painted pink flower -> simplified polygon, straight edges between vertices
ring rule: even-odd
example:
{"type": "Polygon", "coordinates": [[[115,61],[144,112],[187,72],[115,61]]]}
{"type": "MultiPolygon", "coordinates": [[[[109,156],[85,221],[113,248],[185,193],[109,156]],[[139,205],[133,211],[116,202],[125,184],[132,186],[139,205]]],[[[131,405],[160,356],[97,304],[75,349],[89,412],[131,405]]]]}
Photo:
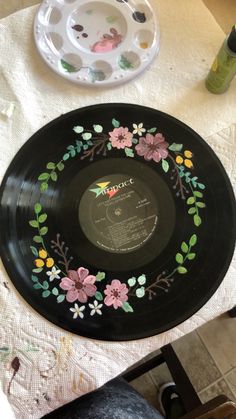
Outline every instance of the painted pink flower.
{"type": "Polygon", "coordinates": [[[156,162],[160,162],[161,159],[165,159],[168,155],[168,151],[167,149],[169,145],[165,140],[165,138],[161,133],[157,133],[154,137],[152,134],[148,133],[145,137],[140,137],[139,142],[135,147],[136,150],[138,155],[143,156],[144,156],[144,159],[150,161],[150,160],[154,160],[156,162]]]}
{"type": "Polygon", "coordinates": [[[96,280],[96,277],[92,275],[89,275],[89,271],[81,266],[77,271],[73,270],[68,270],[68,277],[63,277],[59,285],[61,289],[68,291],[66,295],[66,300],[69,302],[73,302],[77,300],[83,303],[87,302],[88,298],[94,296],[96,292],[97,288],[94,284],[96,280]]]}
{"type": "Polygon", "coordinates": [[[127,127],[120,127],[118,128],[114,128],[114,130],[110,132],[109,131],[110,138],[111,144],[112,142],[112,147],[120,149],[124,149],[126,147],[130,147],[132,146],[132,142],[133,134],[130,132],[129,132],[127,127]]]}
{"type": "Polygon", "coordinates": [[[128,289],[126,285],[127,284],[121,283],[119,280],[116,279],[112,280],[111,285],[107,285],[105,290],[104,293],[106,296],[104,300],[104,303],[108,306],[109,306],[113,305],[115,310],[119,307],[122,307],[123,303],[127,301],[128,299],[127,292],[128,294],[128,289]]]}

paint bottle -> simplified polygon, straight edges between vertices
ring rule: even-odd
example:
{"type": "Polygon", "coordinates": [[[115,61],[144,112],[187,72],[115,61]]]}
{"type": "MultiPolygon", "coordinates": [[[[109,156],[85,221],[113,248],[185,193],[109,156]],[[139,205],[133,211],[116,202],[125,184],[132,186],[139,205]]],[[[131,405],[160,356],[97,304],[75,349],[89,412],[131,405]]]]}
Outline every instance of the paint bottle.
{"type": "Polygon", "coordinates": [[[216,57],[213,63],[209,73],[206,80],[206,86],[209,91],[215,94],[220,94],[225,92],[229,87],[232,80],[236,74],[236,23],[232,28],[231,32],[225,40],[216,57]]]}

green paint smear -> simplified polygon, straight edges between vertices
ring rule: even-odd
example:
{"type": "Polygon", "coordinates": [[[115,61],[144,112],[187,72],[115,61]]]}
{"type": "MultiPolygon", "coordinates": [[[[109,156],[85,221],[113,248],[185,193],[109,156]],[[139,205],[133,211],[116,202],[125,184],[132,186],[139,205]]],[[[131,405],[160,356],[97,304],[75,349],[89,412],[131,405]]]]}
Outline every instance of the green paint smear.
{"type": "Polygon", "coordinates": [[[64,70],[69,73],[76,72],[78,71],[78,69],[64,60],[63,59],[59,60],[61,61],[61,64],[64,70]]]}

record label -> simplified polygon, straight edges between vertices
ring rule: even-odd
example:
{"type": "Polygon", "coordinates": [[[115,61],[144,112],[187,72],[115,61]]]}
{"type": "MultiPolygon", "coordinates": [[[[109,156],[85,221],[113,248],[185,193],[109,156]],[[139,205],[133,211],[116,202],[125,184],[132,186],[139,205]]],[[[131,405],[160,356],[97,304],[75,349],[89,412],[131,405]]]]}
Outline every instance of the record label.
{"type": "Polygon", "coordinates": [[[157,199],[147,185],[141,179],[124,174],[113,174],[100,178],[88,187],[82,197],[79,208],[79,220],[82,229],[86,237],[96,246],[112,253],[124,253],[131,252],[142,247],[152,236],[158,224],[158,210],[157,199]]]}

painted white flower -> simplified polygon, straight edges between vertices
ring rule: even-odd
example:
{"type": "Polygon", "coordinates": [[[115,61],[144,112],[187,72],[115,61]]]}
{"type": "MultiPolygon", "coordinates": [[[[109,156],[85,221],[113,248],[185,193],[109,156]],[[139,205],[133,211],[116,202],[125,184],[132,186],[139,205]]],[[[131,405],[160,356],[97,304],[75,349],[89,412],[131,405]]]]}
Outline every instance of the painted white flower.
{"type": "Polygon", "coordinates": [[[91,309],[90,315],[92,316],[96,313],[100,315],[102,314],[101,307],[102,309],[103,304],[98,304],[98,302],[96,299],[93,304],[89,304],[89,306],[92,310],[91,309]]]}
{"type": "Polygon", "coordinates": [[[74,320],[75,319],[79,316],[82,320],[84,318],[84,314],[83,312],[85,308],[85,306],[80,306],[80,308],[76,302],[74,305],[74,308],[70,308],[70,311],[74,313],[73,316],[74,320]]]}
{"type": "Polygon", "coordinates": [[[133,134],[138,134],[140,136],[145,132],[147,131],[145,130],[147,129],[143,128],[143,123],[139,123],[137,126],[137,124],[133,124],[133,129],[134,127],[133,134]]]}
{"type": "Polygon", "coordinates": [[[52,271],[47,271],[46,273],[49,277],[49,281],[53,281],[55,279],[60,279],[59,272],[60,274],[61,270],[55,268],[57,267],[53,266],[51,270],[52,271]]]}

